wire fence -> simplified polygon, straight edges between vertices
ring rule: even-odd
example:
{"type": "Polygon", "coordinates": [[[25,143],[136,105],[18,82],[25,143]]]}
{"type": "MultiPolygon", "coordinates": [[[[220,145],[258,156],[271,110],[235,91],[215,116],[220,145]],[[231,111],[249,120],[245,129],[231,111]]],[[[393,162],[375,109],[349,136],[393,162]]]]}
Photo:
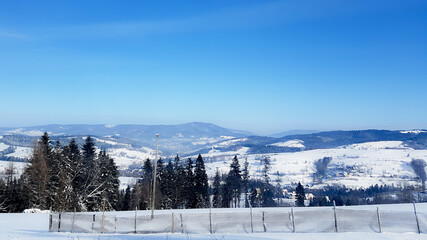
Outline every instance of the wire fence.
{"type": "Polygon", "coordinates": [[[417,213],[414,204],[414,211],[382,211],[378,208],[374,210],[363,210],[339,208],[297,208],[270,210],[264,211],[260,209],[234,212],[217,212],[195,213],[191,212],[187,213],[157,213],[152,220],[150,215],[137,215],[142,212],[119,212],[115,215],[99,213],[50,213],[49,231],[81,233],[159,233],[204,234],[209,233],[214,234],[237,233],[282,232],[314,233],[327,232],[376,232],[405,233],[409,232],[418,233],[427,233],[427,213],[417,213]]]}

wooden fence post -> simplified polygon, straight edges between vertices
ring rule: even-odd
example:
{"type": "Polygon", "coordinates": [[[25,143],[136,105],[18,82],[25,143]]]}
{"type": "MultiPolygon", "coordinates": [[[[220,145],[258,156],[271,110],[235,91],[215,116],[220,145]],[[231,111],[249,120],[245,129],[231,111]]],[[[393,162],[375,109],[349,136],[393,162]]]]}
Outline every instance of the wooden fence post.
{"type": "Polygon", "coordinates": [[[418,234],[422,233],[420,232],[420,228],[418,219],[416,209],[415,202],[413,202],[413,205],[415,217],[417,226],[418,234]]]}
{"type": "Polygon", "coordinates": [[[334,215],[335,227],[335,232],[338,232],[337,223],[336,208],[335,200],[334,199],[333,204],[334,215]]]}
{"type": "Polygon", "coordinates": [[[379,232],[382,233],[381,221],[380,216],[379,208],[377,206],[377,215],[379,228],[379,232]]]}

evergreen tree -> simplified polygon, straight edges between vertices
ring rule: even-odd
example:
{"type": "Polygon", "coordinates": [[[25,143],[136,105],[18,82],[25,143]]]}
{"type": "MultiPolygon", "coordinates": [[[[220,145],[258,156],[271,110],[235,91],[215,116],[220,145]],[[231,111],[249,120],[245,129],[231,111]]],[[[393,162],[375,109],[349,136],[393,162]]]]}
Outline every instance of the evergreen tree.
{"type": "Polygon", "coordinates": [[[213,186],[213,201],[212,203],[214,208],[218,208],[222,206],[222,196],[221,181],[220,174],[218,168],[217,168],[214,179],[213,186]]]}
{"type": "Polygon", "coordinates": [[[131,210],[131,190],[129,185],[128,185],[124,193],[124,195],[122,203],[122,209],[123,211],[130,210],[131,210]]]}
{"type": "MultiPolygon", "coordinates": [[[[68,178],[69,184],[67,184],[66,190],[70,196],[69,200],[70,204],[69,204],[72,208],[76,208],[77,211],[81,211],[80,199],[83,199],[83,195],[82,197],[85,182],[83,177],[85,173],[84,172],[82,156],[78,146],[76,143],[75,139],[72,139],[68,145],[63,147],[63,154],[65,167],[67,171],[67,176],[63,176],[68,178]]],[[[69,212],[74,209],[68,208],[69,212]]]]}
{"type": "Polygon", "coordinates": [[[149,209],[149,207],[151,203],[152,194],[153,174],[153,167],[152,162],[151,160],[147,158],[143,165],[143,171],[141,183],[136,186],[133,192],[133,200],[134,202],[132,208],[138,207],[140,209],[149,209]]]}
{"type": "Polygon", "coordinates": [[[230,165],[230,170],[226,179],[227,190],[230,191],[231,197],[231,203],[233,207],[238,207],[240,203],[239,200],[240,200],[241,186],[242,186],[241,179],[242,181],[241,176],[240,165],[237,156],[235,156],[232,161],[230,165]]]}
{"type": "Polygon", "coordinates": [[[209,190],[208,179],[205,168],[204,162],[202,156],[199,154],[196,160],[194,172],[194,177],[195,187],[194,191],[196,196],[196,206],[197,208],[201,208],[208,207],[209,201],[209,190]]]}
{"type": "Polygon", "coordinates": [[[193,169],[193,162],[191,158],[188,158],[185,170],[184,194],[185,202],[185,208],[196,208],[196,195],[194,190],[195,186],[195,181],[193,169]]]}
{"type": "Polygon", "coordinates": [[[84,186],[79,204],[80,204],[82,210],[87,211],[96,211],[102,209],[102,201],[101,197],[103,186],[101,185],[100,178],[101,172],[100,165],[98,160],[100,160],[96,155],[96,151],[95,144],[91,137],[89,136],[85,139],[85,143],[82,147],[83,171],[83,181],[84,186]]]}
{"type": "Polygon", "coordinates": [[[118,201],[119,195],[119,187],[118,170],[114,162],[114,160],[107,155],[105,150],[99,152],[98,161],[100,165],[100,178],[99,176],[100,189],[98,190],[100,194],[97,200],[99,206],[101,206],[103,199],[106,203],[106,210],[112,210],[117,208],[118,201]]]}
{"type": "Polygon", "coordinates": [[[247,158],[245,158],[245,161],[243,165],[242,176],[242,185],[243,191],[245,195],[245,207],[248,208],[249,206],[248,192],[249,190],[249,178],[250,180],[249,171],[249,164],[247,160],[247,158]]]}
{"type": "Polygon", "coordinates": [[[296,188],[296,205],[300,207],[306,206],[304,204],[305,196],[305,192],[304,188],[300,182],[299,182],[296,188]]]}
{"type": "Polygon", "coordinates": [[[47,186],[49,179],[48,167],[48,162],[51,162],[52,155],[52,151],[48,134],[45,132],[34,148],[33,154],[29,162],[24,171],[23,178],[23,183],[26,184],[26,188],[28,200],[28,207],[35,208],[47,209],[48,208],[46,203],[48,190],[48,186],[47,186]]]}
{"type": "Polygon", "coordinates": [[[175,183],[175,177],[174,168],[173,164],[171,160],[169,160],[168,163],[164,169],[161,178],[160,185],[160,189],[162,194],[161,207],[163,209],[168,209],[172,208],[175,183]]]}
{"type": "Polygon", "coordinates": [[[185,169],[181,163],[179,156],[177,155],[174,160],[174,170],[173,187],[172,200],[173,198],[172,204],[172,208],[175,209],[180,208],[184,208],[185,206],[184,192],[185,190],[186,174],[185,169]]]}
{"type": "Polygon", "coordinates": [[[262,172],[264,180],[264,182],[267,186],[269,184],[270,180],[269,176],[269,172],[271,168],[271,162],[269,157],[266,157],[262,159],[262,163],[263,167],[262,172]]]}

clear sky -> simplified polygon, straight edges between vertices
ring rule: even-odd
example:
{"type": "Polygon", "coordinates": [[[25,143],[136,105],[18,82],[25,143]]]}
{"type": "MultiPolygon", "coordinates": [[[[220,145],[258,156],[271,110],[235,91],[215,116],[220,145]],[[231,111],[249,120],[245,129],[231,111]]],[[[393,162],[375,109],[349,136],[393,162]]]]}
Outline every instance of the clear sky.
{"type": "Polygon", "coordinates": [[[360,0],[350,1],[344,0],[228,1],[111,1],[107,0],[91,1],[5,1],[0,1],[0,127],[23,126],[55,123],[158,124],[176,124],[195,121],[208,122],[230,128],[248,130],[257,133],[269,133],[292,129],[364,129],[368,128],[399,129],[427,128],[427,1],[360,0]]]}

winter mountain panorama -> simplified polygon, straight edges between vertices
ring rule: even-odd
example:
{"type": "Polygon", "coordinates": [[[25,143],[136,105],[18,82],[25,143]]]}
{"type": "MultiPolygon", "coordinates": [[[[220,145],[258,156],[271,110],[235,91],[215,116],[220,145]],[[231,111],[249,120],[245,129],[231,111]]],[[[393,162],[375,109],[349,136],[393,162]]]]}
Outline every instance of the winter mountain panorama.
{"type": "Polygon", "coordinates": [[[178,155],[183,159],[190,158],[195,159],[199,154],[203,157],[209,179],[213,179],[216,170],[225,175],[229,171],[232,158],[237,155],[241,165],[247,159],[250,176],[254,179],[263,177],[263,163],[267,158],[271,166],[268,172],[269,178],[275,182],[281,182],[283,186],[294,186],[298,182],[315,189],[335,185],[343,185],[350,188],[366,188],[375,184],[402,187],[408,185],[420,186],[425,179],[414,164],[414,160],[427,161],[427,130],[404,130],[400,131],[374,130],[317,132],[310,130],[302,134],[287,135],[283,133],[275,135],[279,137],[256,136],[249,132],[228,129],[212,124],[195,122],[181,125],[50,125],[16,128],[0,128],[0,172],[5,175],[5,170],[12,162],[17,170],[17,175],[21,174],[26,162],[31,155],[33,146],[45,131],[49,134],[52,144],[58,141],[62,145],[66,145],[74,138],[79,146],[83,144],[87,136],[91,136],[99,150],[105,150],[107,154],[113,158],[120,171],[122,188],[135,182],[142,172],[143,163],[147,158],[154,159],[156,152],[156,133],[160,134],[159,143],[159,155],[166,162],[178,155]]]}

